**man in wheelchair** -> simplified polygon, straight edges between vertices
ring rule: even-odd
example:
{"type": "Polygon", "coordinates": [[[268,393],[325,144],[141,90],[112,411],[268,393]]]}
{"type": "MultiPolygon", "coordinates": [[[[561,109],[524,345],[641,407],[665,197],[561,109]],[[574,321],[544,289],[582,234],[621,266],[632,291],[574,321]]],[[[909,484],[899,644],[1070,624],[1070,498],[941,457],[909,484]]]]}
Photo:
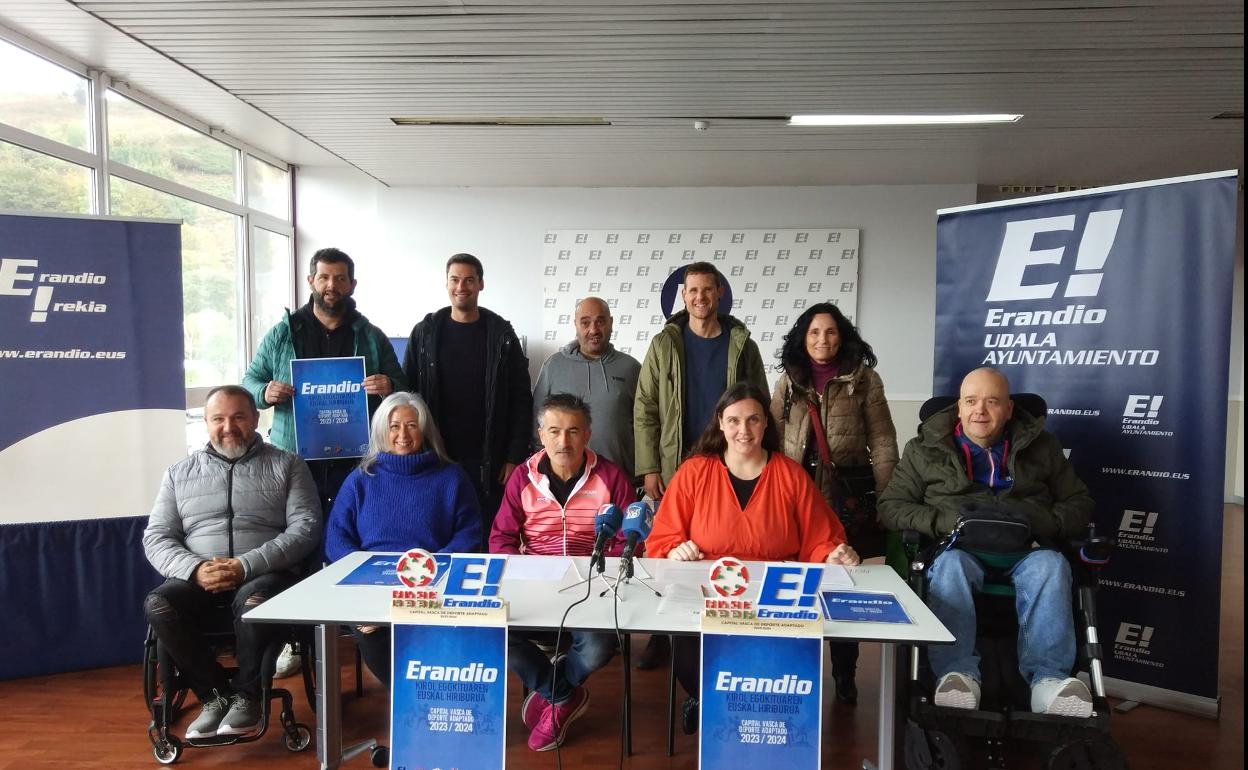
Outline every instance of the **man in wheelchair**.
{"type": "Polygon", "coordinates": [[[1017,647],[1019,670],[1031,689],[1031,710],[1038,713],[1088,718],[1092,712],[1092,697],[1086,685],[1070,676],[1076,653],[1070,566],[1060,552],[1042,546],[1079,537],[1090,520],[1094,505],[1085,485],[1077,478],[1057,439],[1043,429],[1043,419],[1013,409],[1007,378],[996,369],[983,368],[972,371],[962,380],[958,402],[924,419],[917,437],[911,439],[878,506],[884,526],[897,530],[912,529],[943,542],[929,572],[928,602],[932,610],[956,638],[952,646],[929,646],[928,658],[936,680],[934,705],[977,710],[981,691],[980,659],[976,649],[976,613],[974,595],[983,589],[986,574],[994,569],[1012,581],[1019,629],[1017,647]]]}
{"type": "Polygon", "coordinates": [[[188,740],[249,733],[258,729],[262,714],[260,672],[262,653],[281,627],[241,622],[243,613],[297,582],[296,568],[318,547],[320,535],[320,507],[316,488],[306,464],[297,456],[269,445],[257,434],[258,412],[251,393],[238,386],[221,386],[210,391],[204,408],[210,444],[167,469],[143,536],[144,551],[152,566],[167,580],[146,596],[144,607],[149,624],[204,706],[185,734],[188,740]],[[203,636],[223,610],[233,619],[237,673],[231,682],[203,636]]]}

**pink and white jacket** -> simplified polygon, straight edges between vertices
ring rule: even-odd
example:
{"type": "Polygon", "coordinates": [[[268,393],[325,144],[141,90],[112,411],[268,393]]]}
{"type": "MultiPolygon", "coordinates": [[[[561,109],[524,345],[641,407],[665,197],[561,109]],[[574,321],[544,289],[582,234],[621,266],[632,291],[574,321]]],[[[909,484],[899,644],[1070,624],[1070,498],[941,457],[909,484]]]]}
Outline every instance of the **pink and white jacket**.
{"type": "MultiPolygon", "coordinates": [[[[586,449],[586,466],[563,507],[551,494],[547,477],[537,469],[546,451],[541,450],[516,467],[508,481],[489,536],[490,553],[584,556],[591,554],[595,539],[594,520],[602,505],[612,503],[622,510],[636,499],[636,491],[631,481],[618,466],[586,449]]],[[[624,539],[618,535],[607,547],[607,554],[618,555],[624,547],[624,539]]]]}

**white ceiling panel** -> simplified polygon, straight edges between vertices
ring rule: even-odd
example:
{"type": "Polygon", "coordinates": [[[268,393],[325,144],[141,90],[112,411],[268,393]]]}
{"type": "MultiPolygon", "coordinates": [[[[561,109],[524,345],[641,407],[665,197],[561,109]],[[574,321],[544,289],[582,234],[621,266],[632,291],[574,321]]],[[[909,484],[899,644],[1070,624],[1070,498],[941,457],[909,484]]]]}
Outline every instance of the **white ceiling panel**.
{"type": "Polygon", "coordinates": [[[1243,166],[1244,5],[1240,2],[1165,0],[876,0],[809,2],[603,2],[327,0],[5,0],[0,22],[81,59],[271,152],[299,163],[325,162],[325,151],[393,185],[755,185],[976,182],[983,184],[1090,185],[1243,166]],[[1016,124],[991,127],[856,129],[791,128],[775,117],[822,112],[874,113],[1017,112],[1026,116],[1016,124]],[[396,127],[389,118],[401,116],[452,118],[570,116],[604,118],[610,127],[396,127]],[[709,121],[707,132],[693,131],[693,120],[709,121]],[[1240,119],[1213,120],[1228,111],[1240,119]]]}

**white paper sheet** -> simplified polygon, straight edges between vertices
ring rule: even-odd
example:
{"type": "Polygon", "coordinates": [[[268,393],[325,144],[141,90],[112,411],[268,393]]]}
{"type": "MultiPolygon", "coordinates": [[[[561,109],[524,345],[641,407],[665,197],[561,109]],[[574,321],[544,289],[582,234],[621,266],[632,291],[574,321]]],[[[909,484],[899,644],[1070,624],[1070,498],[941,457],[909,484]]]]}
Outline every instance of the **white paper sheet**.
{"type": "Polygon", "coordinates": [[[680,616],[697,615],[702,612],[704,605],[704,597],[698,586],[682,583],[673,583],[662,586],[663,596],[658,605],[656,611],[658,615],[680,616]]]}
{"type": "Polygon", "coordinates": [[[820,590],[826,590],[840,588],[850,588],[854,587],[854,583],[849,573],[844,566],[839,565],[825,564],[823,575],[820,585],[820,590]]]}
{"type": "Polygon", "coordinates": [[[707,582],[710,569],[713,562],[707,561],[694,561],[690,562],[669,560],[659,565],[656,570],[659,574],[661,580],[667,581],[705,583],[707,582]]]}
{"type": "Polygon", "coordinates": [[[508,557],[505,577],[510,580],[561,581],[573,565],[572,558],[560,556],[527,556],[521,555],[508,557]]]}

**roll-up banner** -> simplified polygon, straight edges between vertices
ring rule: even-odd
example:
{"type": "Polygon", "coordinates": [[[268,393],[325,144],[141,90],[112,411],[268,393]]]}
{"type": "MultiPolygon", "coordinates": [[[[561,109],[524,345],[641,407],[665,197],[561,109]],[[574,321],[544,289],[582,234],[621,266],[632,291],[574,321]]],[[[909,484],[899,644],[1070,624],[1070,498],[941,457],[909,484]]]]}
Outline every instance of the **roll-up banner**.
{"type": "Polygon", "coordinates": [[[1007,374],[1013,392],[1036,392],[1048,401],[1047,429],[1057,436],[1095,499],[1098,531],[1116,536],[1118,545],[1103,575],[1098,606],[1108,691],[1113,695],[1211,716],[1218,714],[1218,639],[1230,319],[1236,219],[1236,171],[1227,171],[938,211],[934,394],[957,394],[961,378],[975,367],[992,366],[1007,374]]]}
{"type": "Polygon", "coordinates": [[[5,608],[6,631],[0,640],[0,679],[115,664],[140,659],[143,634],[142,597],[157,578],[144,559],[139,539],[165,467],[186,454],[180,223],[85,217],[0,214],[0,491],[0,602],[5,608]]]}

